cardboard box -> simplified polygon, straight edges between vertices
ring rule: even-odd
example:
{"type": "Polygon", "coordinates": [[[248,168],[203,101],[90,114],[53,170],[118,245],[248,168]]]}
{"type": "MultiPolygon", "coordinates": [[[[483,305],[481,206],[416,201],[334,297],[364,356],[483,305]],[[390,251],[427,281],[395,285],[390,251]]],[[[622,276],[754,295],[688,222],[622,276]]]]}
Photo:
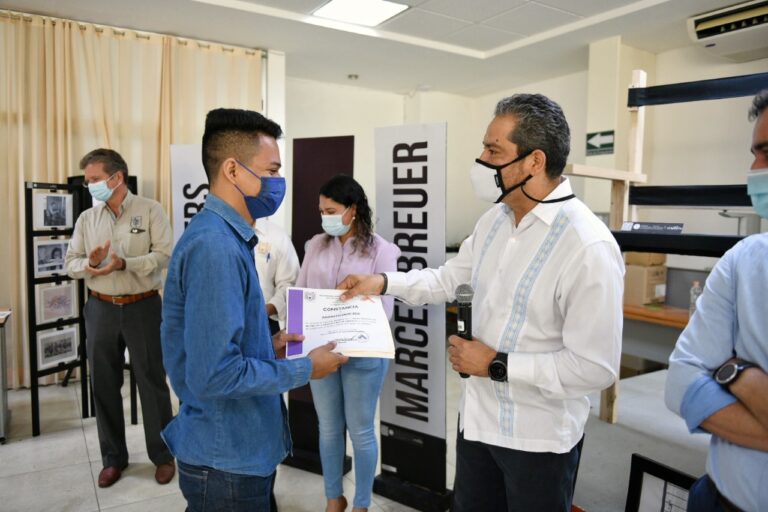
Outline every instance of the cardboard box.
{"type": "Polygon", "coordinates": [[[643,266],[664,265],[666,262],[666,254],[660,253],[636,252],[625,252],[625,263],[628,265],[639,265],[643,266]]]}
{"type": "Polygon", "coordinates": [[[626,265],[624,297],[624,304],[633,305],[644,305],[642,304],[665,302],[666,286],[667,267],[660,265],[652,266],[630,265],[626,265]]]}

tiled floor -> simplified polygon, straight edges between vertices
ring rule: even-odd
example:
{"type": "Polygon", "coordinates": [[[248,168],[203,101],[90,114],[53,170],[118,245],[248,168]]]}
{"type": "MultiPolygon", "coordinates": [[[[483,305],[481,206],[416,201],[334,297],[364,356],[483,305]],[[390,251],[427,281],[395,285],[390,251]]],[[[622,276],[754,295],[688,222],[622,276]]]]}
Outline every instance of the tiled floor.
{"type": "MultiPolygon", "coordinates": [[[[113,511],[127,512],[182,511],[186,508],[175,478],[169,485],[159,486],[153,479],[154,466],[148,461],[141,425],[127,425],[127,438],[131,461],[121,480],[111,488],[99,489],[95,482],[101,466],[95,420],[80,418],[79,382],[66,387],[50,386],[41,389],[41,436],[31,438],[30,395],[28,390],[10,391],[9,398],[12,415],[8,443],[0,447],[0,510],[4,512],[113,511]]],[[[665,372],[623,380],[619,402],[619,424],[609,425],[601,422],[594,416],[599,407],[599,397],[593,397],[593,413],[589,421],[574,502],[590,512],[624,510],[631,452],[637,452],[693,474],[703,473],[707,442],[706,436],[689,436],[681,420],[666,410],[662,401],[665,372]]],[[[321,476],[280,465],[276,485],[276,494],[281,512],[312,512],[324,510],[323,486],[321,476]]],[[[447,480],[450,486],[453,480],[455,459],[456,411],[460,383],[454,372],[449,371],[447,420],[448,428],[447,480]]],[[[414,510],[374,494],[371,512],[414,510]]],[[[354,490],[354,475],[351,471],[344,478],[345,496],[352,497],[354,490]]],[[[126,385],[124,404],[129,419],[126,385]]]]}

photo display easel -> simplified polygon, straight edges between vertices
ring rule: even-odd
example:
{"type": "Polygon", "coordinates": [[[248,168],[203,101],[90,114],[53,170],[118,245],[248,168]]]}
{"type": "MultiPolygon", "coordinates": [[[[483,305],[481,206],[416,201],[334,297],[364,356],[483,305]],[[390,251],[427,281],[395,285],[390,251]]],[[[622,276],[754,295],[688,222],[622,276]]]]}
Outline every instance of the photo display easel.
{"type": "Polygon", "coordinates": [[[80,196],[83,188],[64,184],[25,182],[25,216],[27,287],[28,340],[33,437],[40,435],[39,381],[40,377],[67,371],[62,386],[66,386],[73,370],[81,368],[82,417],[86,419],[89,415],[88,385],[84,321],[82,311],[85,290],[83,280],[73,280],[66,273],[64,262],[68,244],[74,230],[74,222],[80,212],[80,196]]]}

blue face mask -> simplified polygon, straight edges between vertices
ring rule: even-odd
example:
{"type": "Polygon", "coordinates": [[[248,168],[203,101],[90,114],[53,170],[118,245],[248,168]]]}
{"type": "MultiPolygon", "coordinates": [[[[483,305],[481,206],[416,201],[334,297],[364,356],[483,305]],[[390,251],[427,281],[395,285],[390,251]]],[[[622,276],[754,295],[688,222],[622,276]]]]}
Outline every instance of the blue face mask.
{"type": "Polygon", "coordinates": [[[752,171],[750,171],[747,177],[747,190],[754,208],[757,214],[764,219],[768,219],[768,168],[752,171]]]}
{"type": "Polygon", "coordinates": [[[249,196],[245,194],[235,185],[244,197],[247,209],[254,220],[259,218],[268,217],[274,214],[281,204],[285,195],[286,185],[284,177],[262,177],[258,175],[241,162],[236,160],[239,165],[240,165],[261,181],[261,189],[258,196],[249,196]]]}
{"type": "Polygon", "coordinates": [[[108,201],[111,197],[115,189],[110,189],[107,184],[116,174],[114,174],[106,179],[99,182],[95,183],[88,184],[88,189],[90,193],[93,198],[99,201],[104,202],[108,201]]]}
{"type": "Polygon", "coordinates": [[[321,215],[322,221],[322,228],[328,235],[335,236],[342,236],[347,234],[351,228],[351,222],[349,225],[345,225],[342,220],[343,216],[349,208],[347,208],[341,214],[327,215],[321,215]]]}

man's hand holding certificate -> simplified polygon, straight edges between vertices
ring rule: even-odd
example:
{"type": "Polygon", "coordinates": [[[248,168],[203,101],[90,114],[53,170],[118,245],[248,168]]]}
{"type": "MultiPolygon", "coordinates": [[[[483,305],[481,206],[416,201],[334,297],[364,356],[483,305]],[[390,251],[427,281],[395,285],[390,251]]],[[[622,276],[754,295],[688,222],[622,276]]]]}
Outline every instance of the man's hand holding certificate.
{"type": "Polygon", "coordinates": [[[300,342],[288,342],[286,353],[288,359],[307,356],[310,351],[329,342],[337,342],[335,351],[351,357],[371,357],[394,358],[394,345],[389,323],[379,297],[359,297],[343,302],[339,300],[343,290],[295,288],[288,288],[287,293],[287,332],[293,334],[303,334],[304,340],[300,342]]]}

